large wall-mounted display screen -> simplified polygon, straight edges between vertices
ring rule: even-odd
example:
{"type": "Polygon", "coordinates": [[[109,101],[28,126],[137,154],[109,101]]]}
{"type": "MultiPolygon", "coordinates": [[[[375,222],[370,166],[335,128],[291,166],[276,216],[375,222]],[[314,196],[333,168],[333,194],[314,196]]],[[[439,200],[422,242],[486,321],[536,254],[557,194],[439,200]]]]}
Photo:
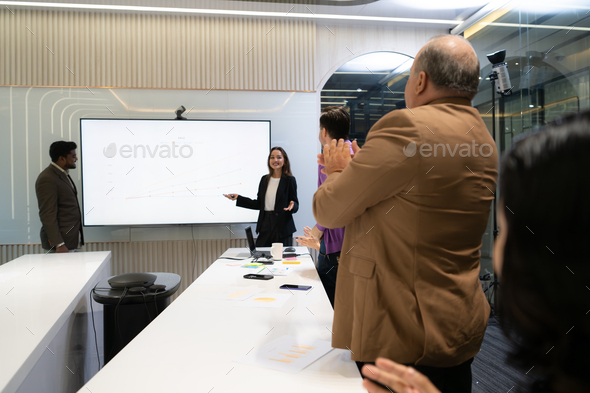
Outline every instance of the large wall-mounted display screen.
{"type": "Polygon", "coordinates": [[[79,151],[81,161],[84,226],[145,225],[215,223],[237,223],[256,222],[258,211],[235,207],[235,202],[225,198],[222,194],[235,193],[256,199],[260,178],[268,172],[267,161],[270,145],[270,121],[164,120],[98,119],[80,119],[81,143],[79,151]]]}

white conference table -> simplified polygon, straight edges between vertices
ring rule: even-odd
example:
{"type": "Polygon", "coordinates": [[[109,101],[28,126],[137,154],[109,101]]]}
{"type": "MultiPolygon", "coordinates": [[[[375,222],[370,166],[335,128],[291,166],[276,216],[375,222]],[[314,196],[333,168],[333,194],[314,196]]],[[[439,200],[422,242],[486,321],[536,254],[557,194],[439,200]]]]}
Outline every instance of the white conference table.
{"type": "MultiPolygon", "coordinates": [[[[363,392],[360,374],[348,350],[334,349],[298,373],[294,374],[236,362],[235,359],[284,335],[331,341],[333,312],[310,255],[297,257],[301,265],[284,265],[278,260],[274,267],[290,267],[294,270],[287,276],[276,276],[269,281],[243,279],[243,275],[257,272],[237,265],[248,262],[224,259],[248,251],[244,249],[233,248],[228,250],[217,260],[167,308],[79,391],[95,393],[138,391],[219,393],[224,392],[294,392],[301,393],[324,392],[363,392]],[[254,308],[234,307],[235,301],[207,298],[233,287],[263,288],[261,294],[283,292],[291,296],[281,308],[254,308]],[[314,288],[310,291],[290,291],[278,289],[284,283],[310,285],[314,288]]],[[[297,253],[308,253],[307,247],[297,247],[297,253]]]]}
{"type": "MultiPolygon", "coordinates": [[[[58,392],[75,391],[89,378],[88,371],[84,369],[88,364],[87,353],[72,354],[71,345],[77,347],[82,342],[85,347],[90,338],[95,358],[94,335],[87,337],[89,327],[87,321],[83,322],[79,319],[74,324],[75,314],[81,312],[88,316],[89,292],[99,280],[110,273],[111,252],[75,252],[77,253],[25,255],[0,266],[0,368],[0,393],[23,392],[58,392]]],[[[95,323],[102,325],[102,319],[95,323]]]]}

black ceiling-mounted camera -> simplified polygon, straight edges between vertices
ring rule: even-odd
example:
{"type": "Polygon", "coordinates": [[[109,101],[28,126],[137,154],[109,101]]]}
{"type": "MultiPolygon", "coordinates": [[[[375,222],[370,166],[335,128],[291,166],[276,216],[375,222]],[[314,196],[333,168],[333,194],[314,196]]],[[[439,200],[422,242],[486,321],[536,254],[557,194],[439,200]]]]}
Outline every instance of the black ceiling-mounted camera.
{"type": "Polygon", "coordinates": [[[186,110],[186,108],[185,107],[181,105],[175,112],[177,117],[176,118],[175,120],[186,120],[186,118],[182,116],[181,116],[186,110]]]}

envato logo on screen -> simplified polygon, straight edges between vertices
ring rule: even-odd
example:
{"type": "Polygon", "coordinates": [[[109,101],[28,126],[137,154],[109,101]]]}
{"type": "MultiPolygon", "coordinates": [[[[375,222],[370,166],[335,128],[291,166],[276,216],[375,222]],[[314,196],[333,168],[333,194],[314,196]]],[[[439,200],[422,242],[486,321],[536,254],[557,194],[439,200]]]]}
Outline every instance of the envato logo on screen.
{"type": "Polygon", "coordinates": [[[467,143],[460,144],[455,144],[453,147],[448,144],[434,144],[434,145],[426,143],[421,145],[418,150],[416,143],[412,142],[403,148],[403,152],[406,157],[413,157],[418,151],[422,157],[435,157],[439,156],[446,157],[447,153],[451,158],[458,154],[461,157],[490,157],[494,152],[492,145],[485,143],[480,145],[472,141],[471,145],[467,143]]]}
{"type": "Polygon", "coordinates": [[[179,146],[172,142],[171,144],[167,144],[153,145],[154,146],[140,144],[134,145],[122,144],[118,150],[116,144],[117,143],[110,143],[103,151],[104,156],[108,158],[114,158],[118,153],[121,158],[157,158],[188,158],[192,156],[193,152],[193,148],[189,145],[183,145],[179,146]]]}

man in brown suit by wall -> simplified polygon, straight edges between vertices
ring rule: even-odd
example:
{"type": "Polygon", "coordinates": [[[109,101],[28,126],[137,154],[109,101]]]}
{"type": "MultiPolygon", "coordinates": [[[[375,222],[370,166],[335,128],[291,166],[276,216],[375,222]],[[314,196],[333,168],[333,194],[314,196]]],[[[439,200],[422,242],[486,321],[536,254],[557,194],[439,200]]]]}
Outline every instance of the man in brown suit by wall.
{"type": "Polygon", "coordinates": [[[460,36],[438,36],[428,42],[416,56],[405,91],[407,109],[392,111],[372,126],[362,150],[353,141],[354,159],[343,141],[326,146],[318,162],[325,164],[328,177],[313,198],[313,212],[318,223],[329,228],[346,226],[337,280],[332,346],[351,350],[353,359],[359,362],[374,362],[377,357],[387,357],[399,363],[410,364],[428,376],[442,392],[471,392],[471,363],[480,348],[490,311],[478,279],[480,267],[480,249],[495,190],[498,162],[496,147],[478,112],[470,104],[479,86],[479,62],[471,45],[460,36]]]}
{"type": "Polygon", "coordinates": [[[77,197],[77,190],[69,174],[69,169],[75,169],[77,160],[76,151],[77,145],[73,142],[57,141],[50,146],[50,155],[52,162],[38,177],[35,185],[39,208],[39,213],[42,224],[40,235],[43,249],[60,253],[76,249],[84,244],[80,208],[77,197]]]}

